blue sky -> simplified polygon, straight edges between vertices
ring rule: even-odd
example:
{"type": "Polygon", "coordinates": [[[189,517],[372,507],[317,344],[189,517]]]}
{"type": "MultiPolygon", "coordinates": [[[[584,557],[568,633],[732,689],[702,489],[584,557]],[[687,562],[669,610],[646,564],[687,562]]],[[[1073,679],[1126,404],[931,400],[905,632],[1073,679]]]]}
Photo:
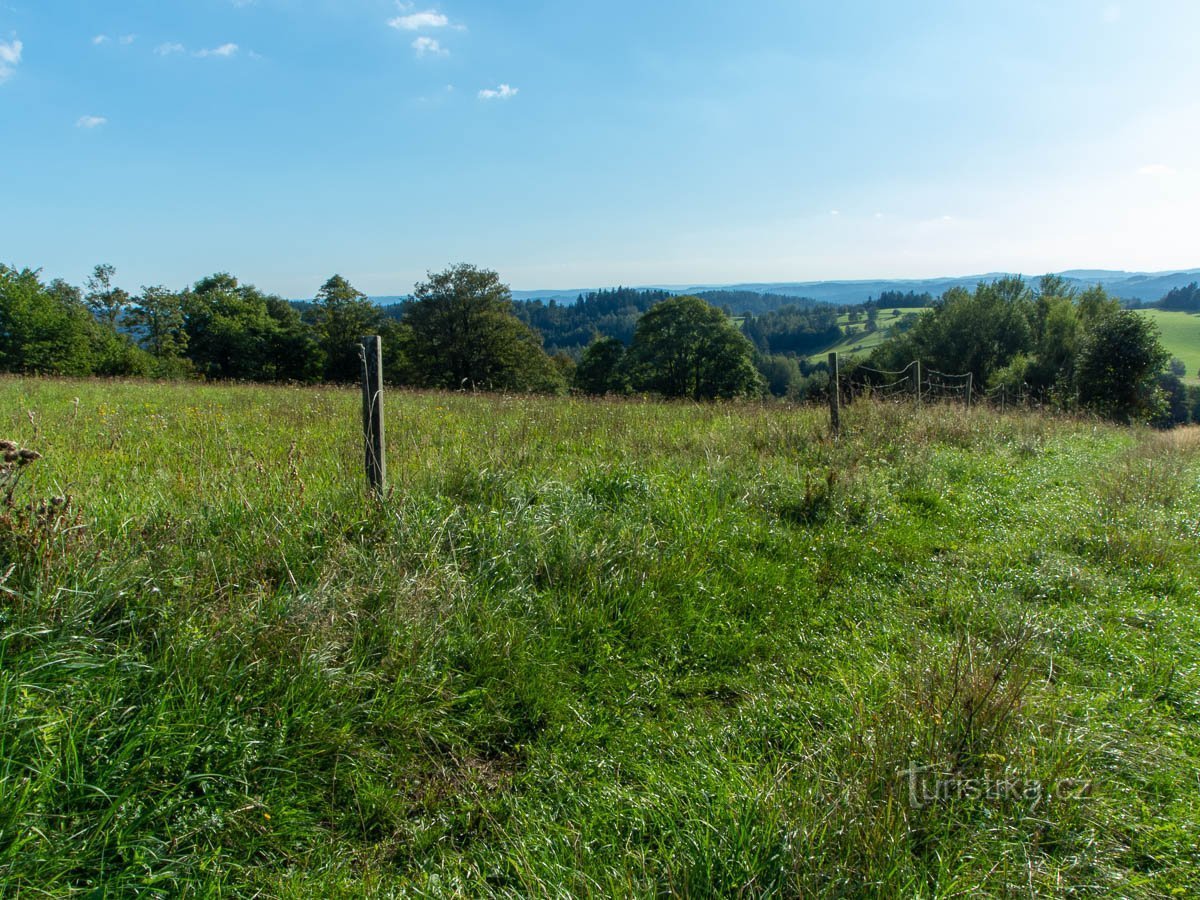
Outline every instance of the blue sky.
{"type": "Polygon", "coordinates": [[[177,288],[219,269],[289,297],[309,296],[336,271],[370,294],[405,293],[427,272],[462,260],[495,269],[516,289],[946,275],[1003,270],[1032,274],[1067,268],[1170,269],[1200,266],[1196,211],[1200,206],[1200,4],[1192,0],[1012,0],[689,2],[295,0],[0,0],[0,260],[80,282],[95,262],[111,262],[125,287],[162,283],[177,288]]]}

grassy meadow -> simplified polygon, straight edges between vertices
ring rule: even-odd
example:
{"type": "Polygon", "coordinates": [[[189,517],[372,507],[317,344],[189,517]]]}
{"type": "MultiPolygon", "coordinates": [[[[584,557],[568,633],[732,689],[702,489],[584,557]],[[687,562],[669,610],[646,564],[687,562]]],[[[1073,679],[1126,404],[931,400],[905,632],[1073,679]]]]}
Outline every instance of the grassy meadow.
{"type": "Polygon", "coordinates": [[[894,316],[894,308],[879,309],[876,331],[870,332],[866,330],[865,313],[860,313],[858,322],[852,324],[849,313],[842,313],[838,319],[838,323],[846,333],[840,340],[821,351],[808,357],[808,361],[813,364],[824,362],[830,352],[836,351],[845,358],[864,356],[886,341],[890,328],[899,322],[902,316],[909,314],[923,314],[927,308],[915,307],[899,307],[901,316],[894,316]]]}
{"type": "Polygon", "coordinates": [[[1188,369],[1184,381],[1193,384],[1200,384],[1200,314],[1155,309],[1143,310],[1142,314],[1151,318],[1159,327],[1163,345],[1171,355],[1183,361],[1188,369]]]}
{"type": "Polygon", "coordinates": [[[845,435],[832,442],[821,410],[393,392],[387,412],[391,493],[379,503],[363,497],[357,390],[0,380],[0,436],[37,451],[0,515],[0,897],[719,896],[1187,896],[1200,880],[1200,433],[1159,434],[1026,413],[861,403],[845,411],[845,435]]]}

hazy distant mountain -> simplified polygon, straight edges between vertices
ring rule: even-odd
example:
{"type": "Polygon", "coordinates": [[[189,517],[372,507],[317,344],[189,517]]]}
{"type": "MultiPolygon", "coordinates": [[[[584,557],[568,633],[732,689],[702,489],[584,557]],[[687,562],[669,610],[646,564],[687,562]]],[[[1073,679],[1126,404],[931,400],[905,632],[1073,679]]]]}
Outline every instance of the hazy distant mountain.
{"type": "MultiPolygon", "coordinates": [[[[886,291],[929,293],[936,297],[955,287],[972,289],[981,282],[991,282],[1007,276],[1007,272],[958,277],[765,283],[668,285],[644,285],[637,288],[667,290],[678,294],[717,290],[811,298],[823,302],[838,305],[866,302],[886,291]]],[[[1148,273],[1102,270],[1070,270],[1058,273],[1075,287],[1082,289],[1099,284],[1112,294],[1124,300],[1139,300],[1149,303],[1157,302],[1170,290],[1200,280],[1200,269],[1148,273]]],[[[541,300],[545,302],[574,303],[580,295],[590,294],[600,288],[574,288],[512,291],[515,300],[541,300]]],[[[405,296],[382,296],[370,298],[381,305],[389,305],[405,300],[405,296]]],[[[1034,283],[1040,275],[1026,275],[1026,281],[1034,283]]]]}
{"type": "MultiPolygon", "coordinates": [[[[807,297],[833,304],[849,304],[865,302],[886,291],[929,293],[937,297],[953,287],[972,289],[980,282],[993,282],[1009,273],[988,273],[979,275],[922,279],[894,279],[765,283],[668,285],[657,284],[639,287],[668,290],[677,293],[690,293],[711,290],[746,291],[763,294],[768,293],[794,297],[807,297]]],[[[1058,273],[1074,286],[1081,289],[1100,284],[1113,295],[1125,300],[1157,301],[1170,290],[1200,280],[1200,269],[1150,273],[1101,270],[1074,270],[1058,273]]],[[[592,292],[594,288],[563,290],[513,291],[514,299],[572,302],[580,295],[592,292]]],[[[1040,274],[1024,276],[1032,284],[1040,274]]]]}

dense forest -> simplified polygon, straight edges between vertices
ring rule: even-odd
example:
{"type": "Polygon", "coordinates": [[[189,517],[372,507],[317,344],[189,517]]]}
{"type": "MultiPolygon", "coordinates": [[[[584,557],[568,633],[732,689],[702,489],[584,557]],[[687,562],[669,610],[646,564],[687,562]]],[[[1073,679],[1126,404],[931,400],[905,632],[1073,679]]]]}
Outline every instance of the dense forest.
{"type": "MultiPolygon", "coordinates": [[[[772,396],[797,401],[822,398],[828,389],[828,369],[807,359],[847,335],[840,316],[867,333],[879,331],[881,340],[865,366],[847,365],[849,377],[869,386],[873,371],[897,371],[917,360],[935,370],[972,376],[976,391],[1067,409],[1088,409],[1113,419],[1170,425],[1200,418],[1200,397],[1181,382],[1182,368],[1163,351],[1154,324],[1124,308],[1099,287],[1081,293],[1053,275],[1032,286],[1017,277],[979,285],[973,293],[957,287],[938,298],[889,291],[861,306],[839,308],[803,299],[759,296],[758,313],[746,292],[718,291],[689,297],[625,288],[590,293],[572,304],[515,301],[496,273],[463,264],[432,275],[404,303],[380,308],[338,274],[328,279],[310,302],[293,303],[219,272],[176,292],[154,285],[133,296],[115,285],[112,266],[97,266],[83,289],[58,280],[44,282],[37,271],[0,265],[0,371],[23,374],[125,376],[182,379],[354,383],[362,372],[357,338],[376,332],[384,337],[386,378],[393,384],[425,388],[616,394],[634,392],[698,400],[742,396],[772,396]],[[925,315],[899,315],[903,308],[930,306],[925,315]]],[[[1188,310],[1197,302],[1196,284],[1169,292],[1161,307],[1188,310]]]]}
{"type": "Polygon", "coordinates": [[[1185,286],[1172,289],[1156,304],[1157,308],[1173,311],[1200,312],[1200,285],[1196,282],[1192,282],[1185,286]]]}

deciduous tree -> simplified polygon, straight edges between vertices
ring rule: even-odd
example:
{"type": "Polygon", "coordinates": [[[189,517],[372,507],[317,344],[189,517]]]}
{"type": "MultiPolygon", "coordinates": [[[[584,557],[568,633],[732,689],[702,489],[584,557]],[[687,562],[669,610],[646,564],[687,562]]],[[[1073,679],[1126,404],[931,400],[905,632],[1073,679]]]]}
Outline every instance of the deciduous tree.
{"type": "Polygon", "coordinates": [[[539,335],[513,315],[510,289],[501,282],[497,272],[459,263],[417,285],[403,320],[412,333],[410,356],[414,379],[422,386],[447,389],[522,390],[557,392],[565,387],[561,375],[544,352],[539,335]]]}
{"type": "Polygon", "coordinates": [[[639,320],[628,355],[628,369],[634,389],[657,392],[665,396],[704,400],[761,394],[764,382],[753,364],[753,346],[722,311],[693,296],[682,296],[659,302],[639,320]]]}

